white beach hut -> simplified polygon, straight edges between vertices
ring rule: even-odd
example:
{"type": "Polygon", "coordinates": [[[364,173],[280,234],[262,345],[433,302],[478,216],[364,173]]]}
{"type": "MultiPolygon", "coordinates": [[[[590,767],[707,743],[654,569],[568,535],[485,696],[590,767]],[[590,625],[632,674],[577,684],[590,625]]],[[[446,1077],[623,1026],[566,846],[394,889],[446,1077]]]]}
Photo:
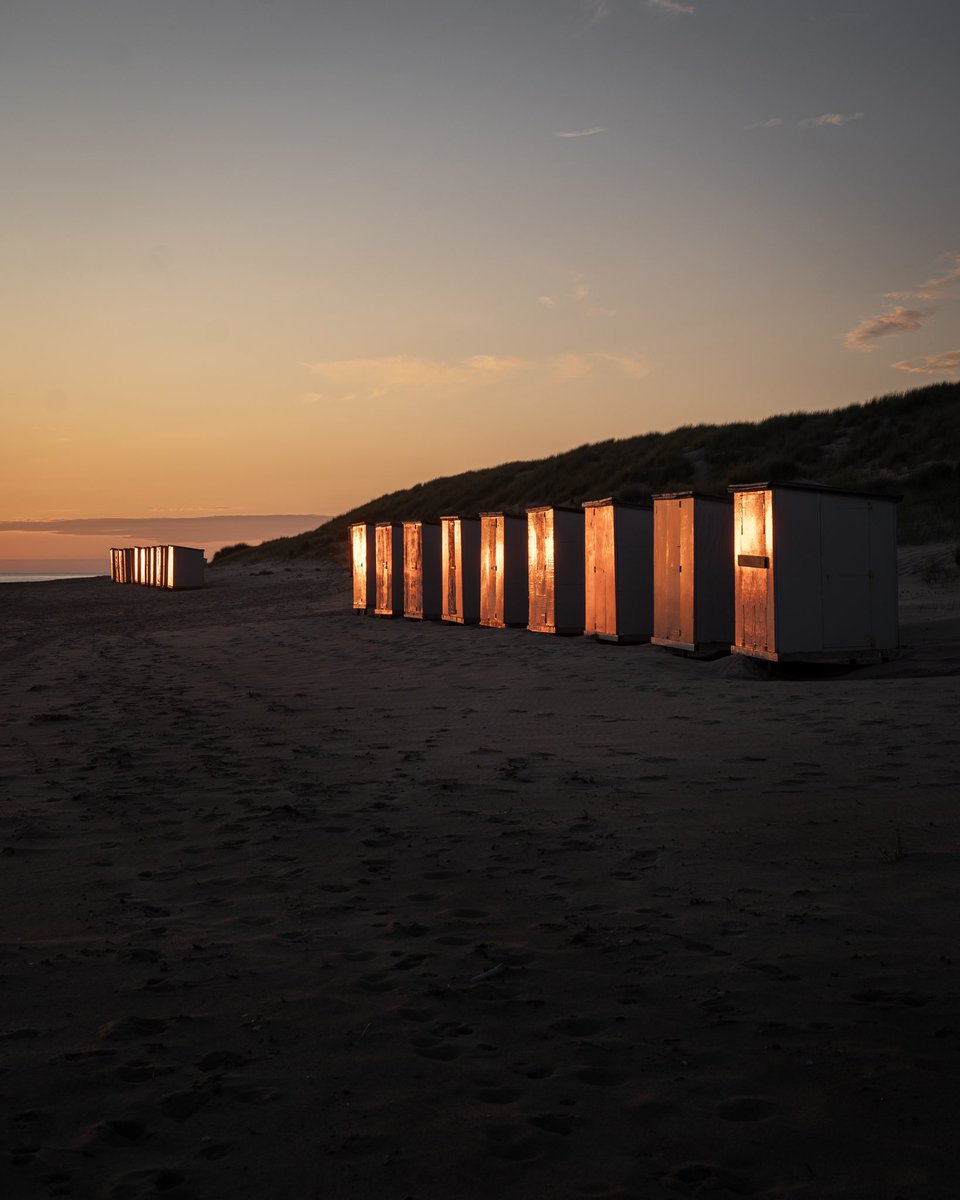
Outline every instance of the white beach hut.
{"type": "Polygon", "coordinates": [[[403,569],[404,579],[403,614],[406,618],[421,620],[438,620],[441,615],[441,535],[439,523],[415,520],[403,523],[403,569]]]}
{"type": "Polygon", "coordinates": [[[158,586],[172,590],[199,589],[204,584],[205,560],[205,549],[173,545],[158,547],[158,586]]]}
{"type": "Polygon", "coordinates": [[[766,482],[731,486],[734,501],[735,625],[733,652],[770,661],[798,659],[860,661],[878,661],[894,652],[899,644],[898,622],[896,508],[899,497],[855,492],[802,483],[766,482]]]}
{"type": "Polygon", "coordinates": [[[442,516],[441,521],[441,578],[442,582],[441,613],[442,620],[462,624],[477,624],[480,614],[480,520],[474,517],[442,516]]]}
{"type": "Polygon", "coordinates": [[[528,630],[556,634],[583,634],[584,627],[584,509],[564,506],[542,506],[527,508],[528,572],[528,630]]]}
{"type": "Polygon", "coordinates": [[[584,503],[585,581],[584,633],[600,640],[616,642],[641,642],[650,640],[653,626],[653,511],[651,505],[630,504],[607,498],[584,503]]]}
{"type": "Polygon", "coordinates": [[[528,579],[526,518],[520,515],[501,512],[480,514],[480,625],[499,628],[526,626],[528,619],[528,579]]]}
{"type": "Polygon", "coordinates": [[[376,550],[375,527],[373,523],[359,522],[349,526],[352,564],[353,608],[356,613],[361,615],[374,608],[376,603],[376,550]]]}
{"type": "Polygon", "coordinates": [[[653,643],[689,653],[712,653],[729,650],[734,625],[733,537],[733,506],[728,497],[690,491],[653,496],[653,566],[654,590],[653,643]]]}
{"type": "Polygon", "coordinates": [[[393,522],[381,522],[376,525],[376,605],[373,614],[383,617],[402,617],[404,581],[403,572],[403,524],[393,522]]]}

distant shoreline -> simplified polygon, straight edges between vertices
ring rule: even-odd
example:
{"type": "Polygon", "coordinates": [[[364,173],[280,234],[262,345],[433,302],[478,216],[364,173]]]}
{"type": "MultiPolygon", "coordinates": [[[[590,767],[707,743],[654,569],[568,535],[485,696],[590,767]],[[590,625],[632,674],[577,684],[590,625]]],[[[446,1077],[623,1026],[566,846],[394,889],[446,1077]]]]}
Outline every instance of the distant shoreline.
{"type": "Polygon", "coordinates": [[[63,572],[56,573],[0,572],[0,584],[11,583],[34,583],[96,578],[106,576],[106,572],[73,572],[69,573],[63,572]]]}

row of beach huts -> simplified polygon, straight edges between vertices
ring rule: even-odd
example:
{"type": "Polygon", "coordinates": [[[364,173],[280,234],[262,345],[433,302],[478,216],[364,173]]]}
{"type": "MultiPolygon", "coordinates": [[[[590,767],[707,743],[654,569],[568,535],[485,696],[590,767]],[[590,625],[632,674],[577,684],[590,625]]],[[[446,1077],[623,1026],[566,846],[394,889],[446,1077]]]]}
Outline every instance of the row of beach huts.
{"type": "Polygon", "coordinates": [[[173,545],[156,545],[115,548],[111,548],[109,554],[111,581],[119,583],[131,583],[166,589],[202,588],[204,581],[205,558],[203,549],[173,545]]]}
{"type": "Polygon", "coordinates": [[[691,491],[652,496],[651,504],[631,504],[608,498],[571,506],[533,506],[521,514],[501,512],[423,520],[352,524],[353,609],[358,613],[588,636],[612,642],[649,642],[689,654],[706,655],[729,651],[773,662],[795,659],[877,661],[893,654],[898,646],[896,497],[840,490],[809,483],[768,482],[731,486],[726,497],[691,491]]]}

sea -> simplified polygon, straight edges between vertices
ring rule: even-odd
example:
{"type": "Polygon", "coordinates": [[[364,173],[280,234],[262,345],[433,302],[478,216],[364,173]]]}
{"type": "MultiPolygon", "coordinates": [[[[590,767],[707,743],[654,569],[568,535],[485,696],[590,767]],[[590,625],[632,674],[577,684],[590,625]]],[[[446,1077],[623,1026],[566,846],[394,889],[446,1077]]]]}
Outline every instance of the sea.
{"type": "Polygon", "coordinates": [[[0,584],[9,583],[24,583],[43,582],[59,580],[71,580],[97,577],[99,573],[55,573],[51,574],[31,573],[8,573],[0,572],[0,584]]]}

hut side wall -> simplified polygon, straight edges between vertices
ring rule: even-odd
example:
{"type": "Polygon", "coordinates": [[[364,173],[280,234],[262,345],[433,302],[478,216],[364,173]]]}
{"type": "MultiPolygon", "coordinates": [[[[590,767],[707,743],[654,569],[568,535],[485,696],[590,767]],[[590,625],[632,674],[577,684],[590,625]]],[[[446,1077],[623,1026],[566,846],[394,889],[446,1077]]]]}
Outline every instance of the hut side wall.
{"type": "Polygon", "coordinates": [[[653,625],[653,514],[651,509],[615,507],[616,599],[616,622],[615,631],[619,636],[634,639],[646,639],[651,636],[653,625]]]}
{"type": "Polygon", "coordinates": [[[732,503],[698,496],[693,502],[694,542],[696,549],[696,564],[692,571],[695,636],[696,643],[709,643],[729,646],[735,637],[734,614],[734,507],[732,503]]]}
{"type": "Polygon", "coordinates": [[[505,515],[503,519],[503,618],[506,625],[514,627],[526,626],[528,617],[527,523],[525,518],[513,515],[505,515]]]}
{"type": "Polygon", "coordinates": [[[559,510],[554,514],[555,556],[554,587],[555,591],[555,618],[558,632],[582,633],[584,628],[584,511],[574,512],[559,510]]]}

